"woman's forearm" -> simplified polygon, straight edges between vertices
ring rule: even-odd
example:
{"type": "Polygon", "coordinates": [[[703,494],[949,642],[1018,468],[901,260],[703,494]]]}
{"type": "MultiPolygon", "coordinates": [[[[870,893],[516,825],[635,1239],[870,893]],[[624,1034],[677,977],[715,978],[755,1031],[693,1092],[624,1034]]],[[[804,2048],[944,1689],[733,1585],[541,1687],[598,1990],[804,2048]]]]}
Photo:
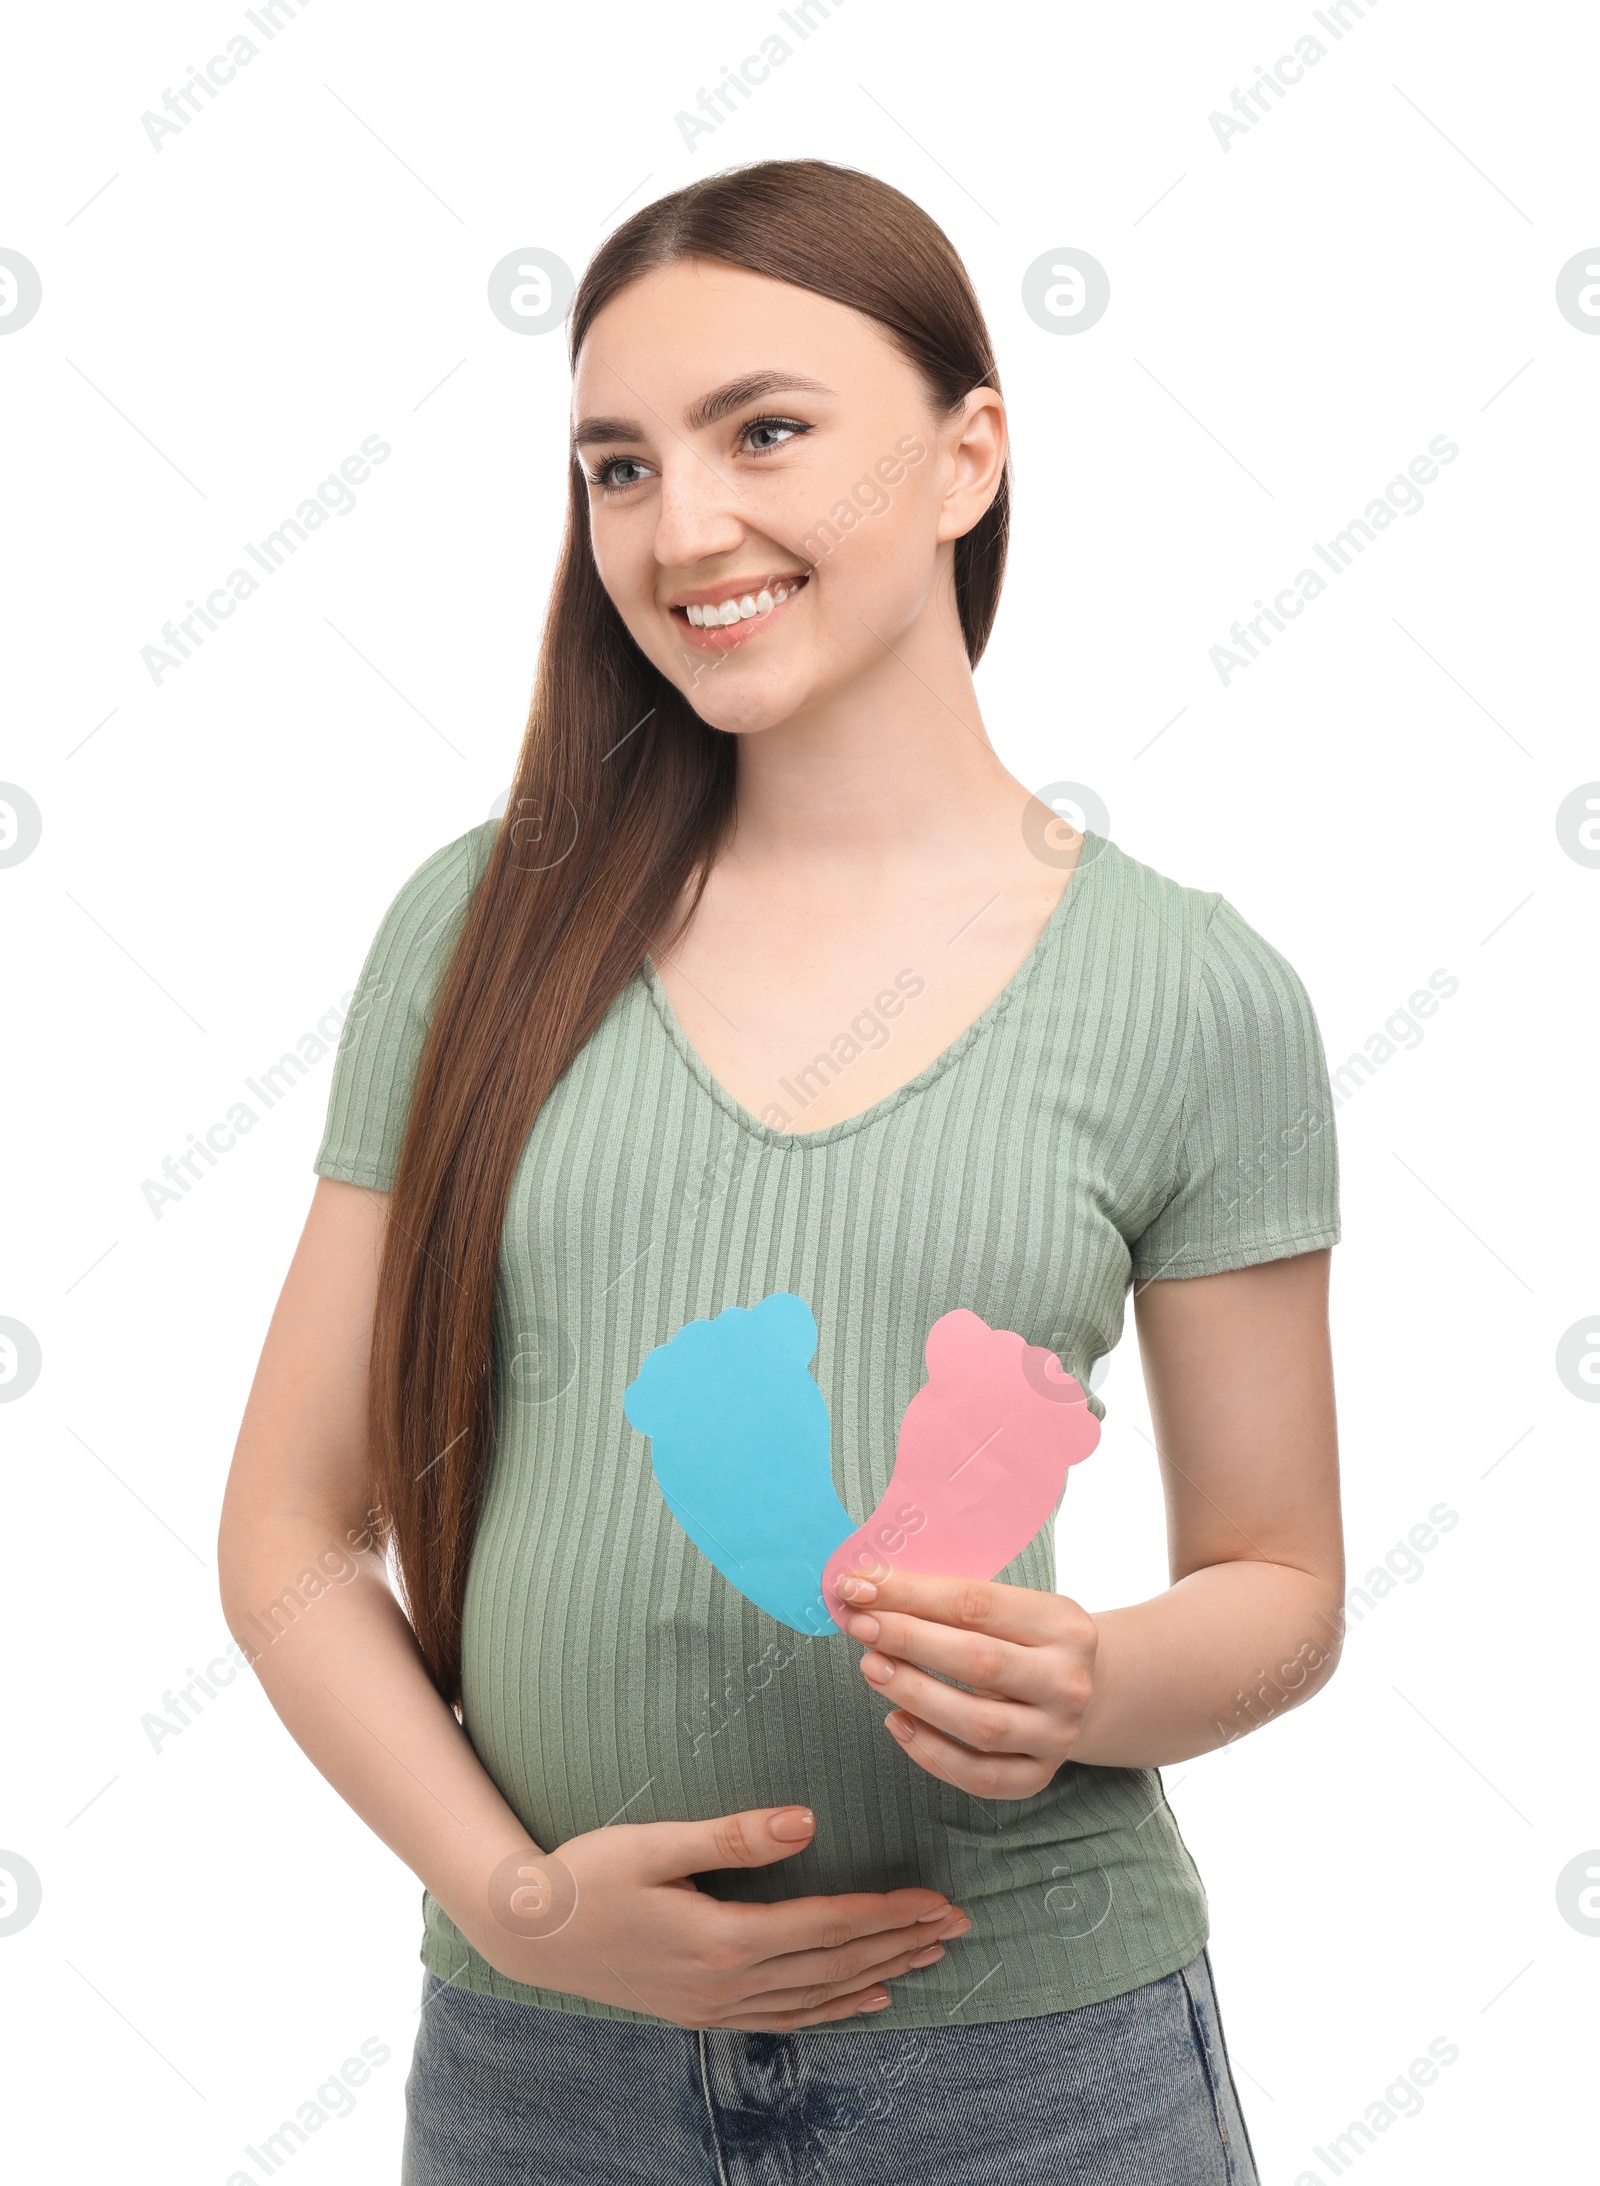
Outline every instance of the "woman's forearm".
{"type": "Polygon", "coordinates": [[[492,1944],[487,1883],[498,1862],[532,1841],[480,1762],[459,1722],[434,1687],[379,1555],[342,1544],[336,1528],[307,1514],[282,1513],[248,1527],[248,1539],[223,1538],[222,1603],[228,1624],[290,1735],[342,1797],[420,1879],[471,1942],[492,1944]]]}
{"type": "Polygon", "coordinates": [[[1092,1695],[1071,1759],[1104,1766],[1151,1767],[1168,1765],[1223,1746],[1304,1701],[1332,1674],[1340,1645],[1340,1603],[1325,1580],[1303,1570],[1253,1559],[1202,1567],[1150,1601],[1094,1615],[1098,1636],[1092,1695]]]}

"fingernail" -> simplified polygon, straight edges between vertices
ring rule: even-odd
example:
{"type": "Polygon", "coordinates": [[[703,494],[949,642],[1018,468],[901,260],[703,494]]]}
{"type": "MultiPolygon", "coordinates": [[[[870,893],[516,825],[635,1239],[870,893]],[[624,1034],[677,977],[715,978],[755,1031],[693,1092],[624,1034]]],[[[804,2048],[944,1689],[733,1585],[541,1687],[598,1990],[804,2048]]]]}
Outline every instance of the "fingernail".
{"type": "Polygon", "coordinates": [[[928,1922],[949,1918],[953,1909],[947,1904],[943,1904],[917,1917],[919,1922],[928,1922]]]}
{"type": "Polygon", "coordinates": [[[890,1681],[895,1673],[895,1665],[889,1657],[878,1655],[868,1655],[862,1658],[862,1672],[872,1681],[881,1685],[890,1681]]]}
{"type": "Polygon", "coordinates": [[[945,1954],[942,1946],[936,1944],[924,1948],[915,1954],[910,1961],[911,1967],[920,1968],[938,1962],[945,1954]]]}
{"type": "Polygon", "coordinates": [[[874,2012],[884,2009],[889,2005],[890,1999],[887,1994],[881,1993],[863,2000],[859,2008],[863,2012],[874,2012]]]}
{"type": "Polygon", "coordinates": [[[876,1599],[877,1587],[873,1582],[863,1577],[847,1576],[838,1580],[838,1591],[846,1600],[866,1602],[876,1599]]]}
{"type": "Polygon", "coordinates": [[[893,1713],[885,1719],[886,1728],[898,1739],[903,1741],[912,1735],[910,1726],[900,1714],[893,1713]]]}
{"type": "Polygon", "coordinates": [[[849,1629],[851,1635],[869,1644],[877,1641],[880,1635],[880,1621],[871,1616],[856,1616],[851,1619],[849,1629]]]}
{"type": "Polygon", "coordinates": [[[971,1922],[964,1914],[951,1921],[949,1925],[940,1928],[938,1934],[941,1939],[952,1939],[969,1931],[971,1922]]]}
{"type": "Polygon", "coordinates": [[[814,1828],[814,1816],[810,1810],[799,1808],[788,1808],[771,1815],[768,1821],[769,1832],[777,1840],[787,1842],[798,1841],[808,1836],[814,1828]]]}

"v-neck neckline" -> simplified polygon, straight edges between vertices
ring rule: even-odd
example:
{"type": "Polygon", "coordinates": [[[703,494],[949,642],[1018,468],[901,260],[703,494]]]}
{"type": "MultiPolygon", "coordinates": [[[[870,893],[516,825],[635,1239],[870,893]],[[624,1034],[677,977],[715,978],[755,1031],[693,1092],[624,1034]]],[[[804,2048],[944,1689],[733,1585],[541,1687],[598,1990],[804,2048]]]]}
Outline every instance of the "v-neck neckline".
{"type": "Polygon", "coordinates": [[[687,1070],[708,1097],[761,1144],[787,1149],[828,1145],[879,1122],[925,1090],[968,1052],[1023,992],[1069,916],[1071,907],[1081,893],[1080,880],[1111,843],[1085,830],[1082,848],[1067,882],[1023,960],[996,995],[943,1050],[909,1080],[855,1114],[810,1131],[783,1131],[769,1125],[739,1102],[712,1073],[684,1031],[648,950],[638,972],[659,1020],[687,1070]]]}

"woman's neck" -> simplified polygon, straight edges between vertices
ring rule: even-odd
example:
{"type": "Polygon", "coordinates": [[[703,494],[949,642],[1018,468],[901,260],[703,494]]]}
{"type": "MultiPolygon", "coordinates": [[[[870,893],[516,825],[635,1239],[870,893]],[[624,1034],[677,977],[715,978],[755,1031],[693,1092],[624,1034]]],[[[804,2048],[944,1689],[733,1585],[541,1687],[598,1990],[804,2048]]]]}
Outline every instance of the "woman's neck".
{"type": "Polygon", "coordinates": [[[999,844],[1014,845],[1027,792],[1006,770],[988,738],[965,655],[956,640],[957,660],[917,655],[948,653],[948,646],[918,646],[915,628],[869,674],[835,697],[784,722],[739,736],[736,821],[723,856],[737,866],[759,867],[772,878],[883,875],[914,865],[956,870],[989,866],[999,844]]]}

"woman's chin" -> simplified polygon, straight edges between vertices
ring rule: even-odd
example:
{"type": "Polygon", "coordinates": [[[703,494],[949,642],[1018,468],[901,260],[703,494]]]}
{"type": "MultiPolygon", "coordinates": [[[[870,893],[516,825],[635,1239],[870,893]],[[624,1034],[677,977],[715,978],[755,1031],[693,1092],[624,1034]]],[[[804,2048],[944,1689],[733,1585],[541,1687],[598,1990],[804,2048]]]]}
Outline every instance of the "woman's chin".
{"type": "Polygon", "coordinates": [[[695,713],[711,727],[736,736],[758,734],[790,720],[814,696],[805,679],[785,677],[749,678],[749,688],[743,688],[731,678],[724,681],[715,673],[703,673],[689,682],[684,693],[695,713]]]}

